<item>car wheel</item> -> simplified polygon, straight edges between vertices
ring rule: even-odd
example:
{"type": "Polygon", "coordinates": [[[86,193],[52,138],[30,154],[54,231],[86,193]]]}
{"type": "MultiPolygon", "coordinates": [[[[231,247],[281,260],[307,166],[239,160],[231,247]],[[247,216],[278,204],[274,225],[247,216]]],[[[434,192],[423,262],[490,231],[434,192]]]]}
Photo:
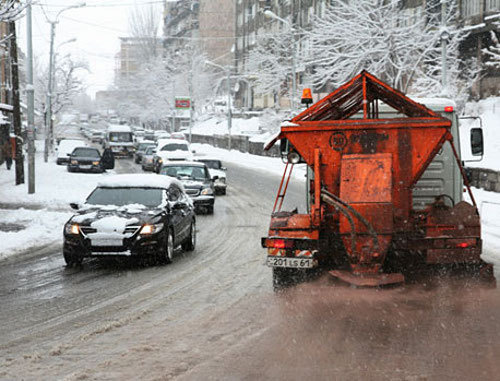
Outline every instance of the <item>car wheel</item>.
{"type": "Polygon", "coordinates": [[[222,195],[226,195],[226,188],[224,188],[220,190],[220,194],[222,195]]]}
{"type": "Polygon", "coordinates": [[[159,262],[162,264],[168,264],[172,262],[173,260],[174,250],[173,235],[171,230],[168,230],[168,234],[166,240],[165,246],[161,251],[159,262]]]}
{"type": "Polygon", "coordinates": [[[65,262],[68,267],[79,266],[82,264],[83,258],[78,256],[76,256],[70,252],[66,250],[63,250],[63,255],[65,262]]]}
{"type": "Polygon", "coordinates": [[[67,169],[68,172],[73,172],[73,169],[72,168],[68,166],[67,169]]]}
{"type": "Polygon", "coordinates": [[[214,206],[212,205],[208,206],[206,208],[206,213],[210,215],[212,215],[214,212],[214,206]]]}
{"type": "Polygon", "coordinates": [[[185,251],[192,251],[195,249],[196,243],[196,222],[193,220],[190,227],[190,233],[188,237],[182,244],[182,249],[185,251]]]}

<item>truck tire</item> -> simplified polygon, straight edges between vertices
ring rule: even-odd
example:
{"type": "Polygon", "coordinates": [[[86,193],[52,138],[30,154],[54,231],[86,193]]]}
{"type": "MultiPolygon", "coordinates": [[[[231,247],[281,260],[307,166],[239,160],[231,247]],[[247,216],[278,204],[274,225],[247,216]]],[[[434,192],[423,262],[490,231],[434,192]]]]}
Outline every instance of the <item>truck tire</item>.
{"type": "Polygon", "coordinates": [[[293,285],[297,283],[298,279],[298,273],[296,269],[284,268],[280,268],[276,267],[272,269],[273,271],[273,275],[272,279],[273,283],[273,290],[278,291],[293,285]]]}

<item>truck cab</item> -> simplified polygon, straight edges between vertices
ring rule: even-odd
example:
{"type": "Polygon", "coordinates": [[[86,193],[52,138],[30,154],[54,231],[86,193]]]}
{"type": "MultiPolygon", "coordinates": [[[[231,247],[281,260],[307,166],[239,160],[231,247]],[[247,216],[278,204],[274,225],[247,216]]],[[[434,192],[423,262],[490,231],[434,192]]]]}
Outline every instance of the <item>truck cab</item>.
{"type": "Polygon", "coordinates": [[[135,151],[134,144],[133,133],[131,127],[124,125],[110,125],[107,130],[106,134],[105,143],[105,148],[110,148],[115,156],[132,157],[135,151]]]}

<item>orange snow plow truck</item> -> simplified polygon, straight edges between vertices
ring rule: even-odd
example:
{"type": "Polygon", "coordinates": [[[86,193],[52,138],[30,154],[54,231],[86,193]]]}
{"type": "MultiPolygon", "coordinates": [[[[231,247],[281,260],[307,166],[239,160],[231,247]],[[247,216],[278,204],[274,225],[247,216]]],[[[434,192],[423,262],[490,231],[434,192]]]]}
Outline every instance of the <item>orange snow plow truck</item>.
{"type": "MultiPolygon", "coordinates": [[[[262,246],[268,249],[267,265],[273,268],[274,286],[287,283],[299,273],[303,274],[317,267],[325,267],[333,276],[356,286],[375,286],[403,283],[406,277],[423,269],[428,271],[433,267],[464,269],[482,279],[495,282],[492,265],[485,262],[480,257],[482,249],[480,217],[459,156],[458,124],[452,101],[442,99],[434,104],[435,111],[395,90],[365,70],[354,78],[283,125],[280,133],[266,146],[267,150],[279,140],[282,154],[287,162],[272,214],[268,236],[262,239],[262,246]],[[307,213],[290,212],[281,210],[294,165],[299,163],[307,163],[307,213]],[[468,191],[471,203],[463,201],[464,184],[468,191]]],[[[471,154],[482,155],[483,149],[481,129],[471,129],[471,154]]]]}

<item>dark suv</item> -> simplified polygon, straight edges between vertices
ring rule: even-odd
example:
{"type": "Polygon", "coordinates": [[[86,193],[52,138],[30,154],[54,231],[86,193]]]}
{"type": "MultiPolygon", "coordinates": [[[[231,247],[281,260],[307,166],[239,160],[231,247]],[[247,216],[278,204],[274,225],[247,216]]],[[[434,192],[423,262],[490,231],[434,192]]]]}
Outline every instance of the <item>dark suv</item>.
{"type": "Polygon", "coordinates": [[[114,156],[110,149],[104,150],[102,157],[98,149],[90,147],[76,147],[69,155],[69,161],[66,169],[70,172],[92,172],[101,173],[108,169],[114,169],[114,156]]]}
{"type": "Polygon", "coordinates": [[[83,205],[71,204],[72,208],[79,210],[64,226],[64,237],[63,254],[67,265],[81,264],[85,257],[130,257],[144,259],[152,259],[157,263],[168,263],[172,261],[175,247],[179,245],[186,251],[194,250],[196,242],[196,224],[193,204],[185,193],[182,184],[177,180],[163,176],[140,174],[111,176],[96,187],[83,205]]]}
{"type": "Polygon", "coordinates": [[[160,174],[175,178],[182,182],[187,194],[193,201],[196,211],[204,210],[208,214],[212,214],[214,210],[215,195],[214,188],[214,181],[218,179],[218,176],[210,177],[210,173],[207,167],[204,163],[196,162],[189,162],[168,162],[160,169],[160,174]]]}

